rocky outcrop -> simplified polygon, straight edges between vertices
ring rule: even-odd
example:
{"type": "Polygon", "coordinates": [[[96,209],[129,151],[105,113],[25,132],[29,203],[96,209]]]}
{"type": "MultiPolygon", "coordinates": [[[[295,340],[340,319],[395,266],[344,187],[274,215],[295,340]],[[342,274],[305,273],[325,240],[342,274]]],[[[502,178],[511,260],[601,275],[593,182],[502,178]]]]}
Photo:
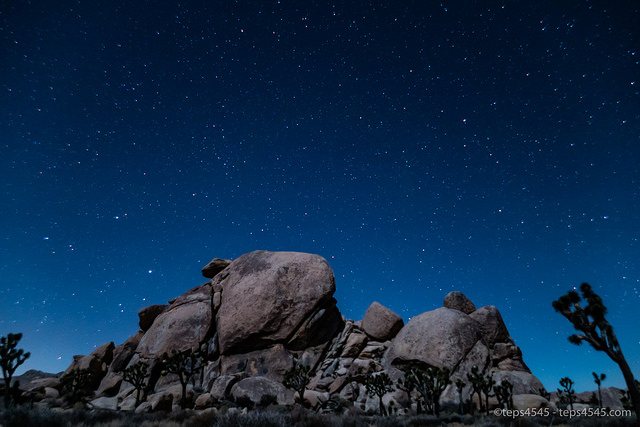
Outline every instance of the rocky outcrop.
{"type": "MultiPolygon", "coordinates": [[[[415,316],[405,325],[401,317],[377,302],[373,302],[360,322],[343,319],[336,305],[334,275],[327,261],[318,255],[290,252],[254,251],[232,261],[216,258],[202,269],[208,282],[189,290],[166,305],[155,305],[139,310],[140,330],[120,345],[104,344],[88,356],[76,356],[69,369],[88,369],[96,374],[94,407],[142,412],[170,410],[180,403],[181,386],[176,375],[163,375],[162,356],[173,351],[194,350],[201,367],[186,387],[188,407],[208,408],[226,399],[248,407],[272,404],[293,405],[295,393],[281,384],[287,371],[297,365],[309,366],[312,373],[304,397],[318,409],[346,403],[364,412],[378,412],[379,399],[366,393],[365,381],[371,376],[385,372],[395,381],[403,378],[405,368],[412,366],[432,366],[450,369],[452,384],[458,379],[467,382],[467,374],[475,366],[498,382],[510,380],[519,405],[532,404],[542,407],[548,401],[538,395],[542,385],[524,363],[520,349],[515,345],[497,308],[490,305],[478,308],[460,292],[448,293],[443,307],[415,316]],[[134,387],[123,379],[123,370],[141,360],[150,366],[148,399],[136,407],[134,387]]],[[[55,378],[33,382],[29,393],[48,402],[59,402],[60,381],[55,378]]],[[[409,410],[410,399],[405,390],[398,388],[383,397],[383,402],[401,413],[409,410]]],[[[457,406],[459,396],[453,385],[449,385],[441,397],[441,403],[457,406]]],[[[462,399],[470,399],[470,387],[466,387],[462,399]]]]}

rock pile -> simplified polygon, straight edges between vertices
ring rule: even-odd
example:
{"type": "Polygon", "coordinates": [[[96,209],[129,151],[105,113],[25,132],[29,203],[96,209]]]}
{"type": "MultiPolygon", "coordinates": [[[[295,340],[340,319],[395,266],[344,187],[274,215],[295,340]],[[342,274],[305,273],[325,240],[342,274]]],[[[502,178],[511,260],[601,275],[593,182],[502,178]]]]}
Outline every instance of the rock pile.
{"type": "MultiPolygon", "coordinates": [[[[68,370],[86,369],[92,372],[94,396],[91,405],[100,408],[146,411],[170,410],[179,404],[182,393],[178,375],[161,375],[163,354],[186,350],[198,351],[203,366],[187,385],[187,405],[201,410],[224,400],[254,404],[277,403],[283,405],[294,405],[294,391],[283,386],[284,374],[296,365],[310,366],[313,372],[304,397],[313,406],[342,401],[371,412],[378,410],[378,398],[369,396],[364,385],[368,376],[385,371],[395,381],[404,377],[403,368],[414,365],[449,368],[453,384],[457,378],[467,382],[466,375],[474,365],[497,381],[508,379],[514,386],[514,401],[524,401],[527,395],[538,395],[544,387],[526,366],[496,307],[488,306],[478,308],[461,293],[453,292],[446,296],[443,307],[413,317],[405,326],[401,317],[377,302],[372,303],[362,321],[344,320],[336,306],[334,275],[327,261],[321,256],[303,253],[254,251],[231,261],[217,258],[203,268],[203,275],[211,280],[162,305],[150,306],[140,311],[139,330],[121,345],[105,344],[87,356],[76,356],[68,370]],[[124,369],[139,362],[149,365],[149,389],[146,401],[136,404],[134,387],[122,378],[124,369]]],[[[48,378],[30,383],[27,388],[33,399],[54,405],[60,403],[60,379],[48,378]]],[[[396,408],[408,408],[410,401],[405,391],[397,389],[384,396],[383,402],[396,408]]],[[[457,405],[460,398],[454,385],[449,385],[442,395],[441,405],[457,405]]],[[[463,400],[471,399],[471,387],[464,388],[463,400]]],[[[548,401],[539,395],[535,405],[549,405],[548,401]]]]}

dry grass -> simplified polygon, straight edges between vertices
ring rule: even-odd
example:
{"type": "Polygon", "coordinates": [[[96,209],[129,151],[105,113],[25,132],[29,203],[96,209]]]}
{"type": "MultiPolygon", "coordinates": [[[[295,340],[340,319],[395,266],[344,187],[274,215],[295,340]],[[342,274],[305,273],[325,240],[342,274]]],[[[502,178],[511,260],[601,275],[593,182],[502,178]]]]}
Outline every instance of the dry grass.
{"type": "Polygon", "coordinates": [[[269,410],[251,411],[244,415],[236,412],[218,413],[212,410],[200,412],[186,411],[167,414],[163,413],[140,414],[118,411],[100,411],[78,410],[60,411],[23,407],[19,407],[0,413],[0,425],[4,427],[64,427],[75,426],[118,427],[131,426],[154,427],[300,427],[397,427],[450,426],[460,427],[466,425],[472,425],[484,427],[500,427],[504,426],[523,427],[552,426],[584,426],[588,427],[605,426],[636,426],[636,418],[581,418],[565,419],[549,417],[518,418],[513,420],[505,417],[481,416],[477,417],[453,415],[445,416],[438,419],[432,416],[384,417],[360,415],[351,416],[321,415],[311,411],[276,407],[269,410]]]}

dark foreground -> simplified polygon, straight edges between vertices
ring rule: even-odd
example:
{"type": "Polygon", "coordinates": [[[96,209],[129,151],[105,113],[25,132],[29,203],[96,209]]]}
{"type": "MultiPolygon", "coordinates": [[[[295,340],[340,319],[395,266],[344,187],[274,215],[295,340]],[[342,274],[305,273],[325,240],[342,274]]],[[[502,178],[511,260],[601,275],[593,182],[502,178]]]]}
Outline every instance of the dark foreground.
{"type": "Polygon", "coordinates": [[[383,427],[462,426],[466,425],[485,426],[637,426],[636,418],[591,418],[525,417],[513,419],[493,416],[447,415],[436,418],[432,416],[380,417],[382,416],[348,415],[343,416],[320,414],[306,410],[282,408],[241,413],[232,411],[222,414],[212,410],[198,411],[185,411],[170,413],[135,413],[119,411],[75,410],[61,411],[37,408],[19,407],[0,413],[0,427],[108,426],[113,427],[126,426],[201,427],[286,427],[290,426],[383,427]]]}

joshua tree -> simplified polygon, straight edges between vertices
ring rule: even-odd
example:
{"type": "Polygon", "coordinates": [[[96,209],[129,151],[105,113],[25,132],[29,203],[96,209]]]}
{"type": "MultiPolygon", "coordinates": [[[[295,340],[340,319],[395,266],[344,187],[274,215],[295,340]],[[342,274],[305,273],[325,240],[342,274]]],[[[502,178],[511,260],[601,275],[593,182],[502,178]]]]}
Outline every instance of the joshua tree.
{"type": "MultiPolygon", "coordinates": [[[[482,396],[481,394],[484,387],[485,378],[483,374],[479,372],[478,366],[473,366],[470,373],[467,374],[467,378],[471,384],[472,390],[472,398],[474,393],[478,395],[479,408],[479,412],[482,412],[484,408],[483,407],[482,396]]],[[[472,409],[474,406],[472,404],[472,409]]]]}
{"type": "Polygon", "coordinates": [[[0,366],[2,369],[5,387],[5,394],[4,398],[5,404],[5,408],[8,408],[11,402],[11,382],[13,375],[18,367],[24,363],[30,356],[30,352],[24,353],[23,349],[16,349],[18,343],[22,337],[22,333],[13,334],[9,333],[6,337],[4,336],[0,338],[0,366]]]}
{"type": "Polygon", "coordinates": [[[464,414],[464,405],[462,392],[466,384],[461,379],[457,379],[455,384],[457,392],[458,392],[459,400],[459,410],[460,414],[464,414]]]}
{"type": "Polygon", "coordinates": [[[485,396],[485,409],[488,416],[489,413],[489,400],[490,394],[495,384],[495,382],[492,376],[493,375],[489,375],[484,378],[480,385],[480,388],[482,392],[485,396]]]}
{"type": "MultiPolygon", "coordinates": [[[[403,371],[405,375],[404,379],[399,379],[397,383],[398,388],[406,392],[409,400],[409,407],[410,409],[413,402],[412,393],[416,390],[417,382],[416,378],[413,372],[413,368],[408,368],[403,371]]],[[[416,402],[416,410],[417,414],[421,414],[421,404],[419,398],[416,402]]]]}
{"type": "Polygon", "coordinates": [[[198,372],[200,365],[200,357],[199,352],[189,349],[181,351],[172,350],[172,354],[170,356],[166,353],[163,354],[162,362],[164,367],[162,375],[170,374],[168,373],[176,374],[182,387],[181,408],[185,410],[186,404],[186,391],[188,382],[191,376],[198,372]]]}
{"type": "Polygon", "coordinates": [[[574,382],[568,377],[563,377],[559,382],[563,389],[557,388],[559,395],[564,396],[565,394],[571,409],[573,409],[573,403],[575,395],[575,391],[573,389],[574,382]]]}
{"type": "Polygon", "coordinates": [[[581,345],[585,340],[596,350],[605,352],[620,368],[628,388],[632,403],[637,416],[640,421],[640,390],[629,366],[624,357],[619,343],[612,327],[606,319],[607,310],[600,296],[596,294],[588,283],[581,283],[582,299],[576,291],[570,291],[552,303],[554,309],[568,319],[579,333],[569,336],[569,341],[576,345],[581,345]],[[580,306],[583,298],[586,302],[586,307],[580,306]]]}
{"type": "Polygon", "coordinates": [[[69,372],[64,374],[61,378],[62,392],[63,397],[72,405],[79,402],[84,404],[92,394],[91,385],[94,381],[94,374],[87,369],[74,369],[69,372]]]}
{"type": "Polygon", "coordinates": [[[433,366],[428,366],[424,369],[418,368],[411,368],[409,374],[409,381],[413,383],[413,386],[420,394],[424,403],[427,413],[434,414],[439,417],[440,411],[439,400],[442,393],[446,387],[450,382],[450,371],[446,368],[440,368],[433,366]]]}
{"type": "Polygon", "coordinates": [[[602,408],[602,399],[601,388],[601,384],[606,378],[606,374],[602,373],[599,375],[594,372],[592,372],[593,378],[594,376],[594,381],[597,385],[598,389],[599,408],[602,408]]]}
{"type": "Polygon", "coordinates": [[[145,382],[149,375],[148,370],[149,365],[143,361],[138,361],[137,363],[127,368],[123,372],[123,380],[132,384],[136,391],[136,399],[135,406],[137,407],[141,401],[141,392],[143,393],[142,397],[143,401],[146,397],[148,382],[148,380],[146,385],[145,382]]]}
{"type": "Polygon", "coordinates": [[[365,381],[365,385],[369,394],[372,396],[378,396],[379,400],[380,412],[380,416],[384,415],[384,406],[382,400],[383,396],[387,393],[393,391],[393,383],[387,373],[383,372],[378,374],[368,376],[365,381]]]}
{"type": "Polygon", "coordinates": [[[288,388],[292,389],[298,393],[299,398],[298,400],[300,405],[304,407],[305,403],[304,394],[306,387],[310,381],[312,372],[309,366],[298,364],[286,372],[284,376],[283,385],[288,388]]]}
{"type": "Polygon", "coordinates": [[[494,385],[494,392],[497,399],[501,407],[506,407],[506,409],[513,409],[513,386],[508,380],[504,379],[499,385],[494,385]]]}

